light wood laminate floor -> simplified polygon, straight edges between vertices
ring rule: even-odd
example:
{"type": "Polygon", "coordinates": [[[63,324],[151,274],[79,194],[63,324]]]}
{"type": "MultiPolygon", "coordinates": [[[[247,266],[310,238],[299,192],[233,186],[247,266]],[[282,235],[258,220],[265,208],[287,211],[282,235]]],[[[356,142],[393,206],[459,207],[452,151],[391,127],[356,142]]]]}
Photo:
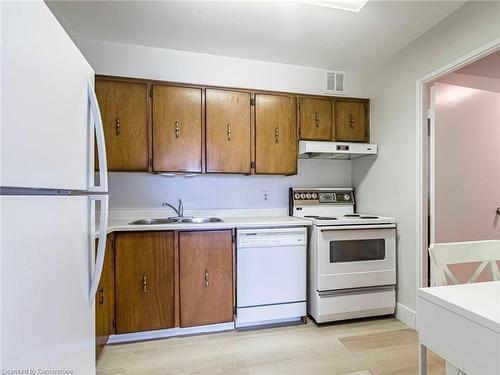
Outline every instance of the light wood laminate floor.
{"type": "MultiPolygon", "coordinates": [[[[418,374],[418,354],[417,333],[394,318],[383,318],[337,323],[319,326],[310,321],[305,325],[298,325],[247,331],[234,331],[115,345],[106,345],[97,364],[97,375],[123,375],[212,374],[272,374],[331,375],[338,374],[361,375],[407,375],[418,374]]],[[[436,375],[445,373],[443,360],[430,352],[429,357],[429,374],[436,375]]]]}

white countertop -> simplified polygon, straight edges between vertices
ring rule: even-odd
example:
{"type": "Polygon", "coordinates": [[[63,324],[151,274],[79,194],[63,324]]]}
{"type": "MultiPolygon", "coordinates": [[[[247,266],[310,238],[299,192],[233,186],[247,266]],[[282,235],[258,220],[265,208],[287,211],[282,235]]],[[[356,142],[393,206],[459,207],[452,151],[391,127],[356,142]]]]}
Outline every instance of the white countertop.
{"type": "MultiPolygon", "coordinates": [[[[130,225],[129,223],[140,218],[160,218],[172,216],[159,211],[153,212],[144,212],[146,211],[135,212],[131,211],[125,214],[122,212],[117,213],[115,212],[110,213],[110,219],[108,220],[107,233],[119,231],[159,231],[182,230],[209,230],[239,228],[254,228],[277,227],[302,226],[307,226],[312,224],[311,220],[288,216],[284,215],[282,210],[244,210],[232,211],[218,210],[198,212],[187,212],[185,216],[212,217],[218,217],[222,219],[222,222],[204,223],[195,224],[191,223],[175,223],[152,225],[130,225]],[[232,214],[240,214],[237,216],[232,216],[232,214]],[[226,214],[230,216],[224,216],[226,214]]],[[[98,236],[98,231],[96,228],[96,236],[98,236]]]]}
{"type": "Polygon", "coordinates": [[[495,331],[500,333],[500,281],[475,283],[425,288],[418,289],[418,296],[458,314],[495,331]]]}

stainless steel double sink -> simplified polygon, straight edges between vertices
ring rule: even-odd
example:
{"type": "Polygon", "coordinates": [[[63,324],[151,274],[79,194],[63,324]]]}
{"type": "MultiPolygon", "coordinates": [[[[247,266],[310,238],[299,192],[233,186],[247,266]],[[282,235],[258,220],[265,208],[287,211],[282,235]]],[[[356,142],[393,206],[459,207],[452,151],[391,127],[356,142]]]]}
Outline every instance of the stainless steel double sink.
{"type": "Polygon", "coordinates": [[[223,222],[223,220],[219,218],[211,217],[171,217],[169,218],[150,218],[140,219],[129,223],[129,225],[148,225],[169,224],[195,224],[212,223],[223,222]]]}

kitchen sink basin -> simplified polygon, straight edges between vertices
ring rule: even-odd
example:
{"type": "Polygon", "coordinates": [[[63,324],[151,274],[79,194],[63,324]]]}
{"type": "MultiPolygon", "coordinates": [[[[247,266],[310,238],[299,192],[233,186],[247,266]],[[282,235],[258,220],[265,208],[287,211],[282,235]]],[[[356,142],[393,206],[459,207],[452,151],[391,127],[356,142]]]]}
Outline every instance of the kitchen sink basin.
{"type": "Polygon", "coordinates": [[[191,223],[196,224],[222,222],[223,220],[219,218],[211,217],[206,218],[200,217],[202,218],[196,217],[172,217],[170,218],[152,218],[140,219],[129,223],[129,225],[149,225],[168,224],[191,223]]]}
{"type": "Polygon", "coordinates": [[[179,219],[175,218],[151,218],[147,219],[140,219],[129,223],[129,225],[149,225],[162,224],[166,224],[179,223],[179,219]]]}

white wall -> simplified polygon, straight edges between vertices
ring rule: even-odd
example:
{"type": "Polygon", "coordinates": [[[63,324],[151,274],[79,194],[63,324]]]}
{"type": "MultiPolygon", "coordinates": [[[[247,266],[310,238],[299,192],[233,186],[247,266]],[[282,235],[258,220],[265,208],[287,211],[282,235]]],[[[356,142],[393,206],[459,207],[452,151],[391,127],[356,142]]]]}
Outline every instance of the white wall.
{"type": "Polygon", "coordinates": [[[353,182],[358,192],[358,206],[360,210],[395,216],[398,222],[398,302],[411,310],[416,310],[416,294],[417,236],[416,230],[417,220],[416,204],[417,200],[417,182],[416,95],[416,81],[431,72],[500,37],[500,2],[468,2],[454,13],[405,48],[380,71],[374,75],[373,90],[369,95],[372,100],[371,104],[372,142],[380,144],[379,155],[376,160],[360,159],[353,162],[353,182]]]}
{"type": "Polygon", "coordinates": [[[323,186],[346,187],[351,186],[351,166],[349,161],[339,161],[299,160],[298,176],[264,176],[260,175],[250,176],[224,175],[199,175],[195,177],[166,177],[158,175],[130,173],[111,173],[109,182],[110,190],[110,208],[160,208],[163,201],[176,203],[180,197],[183,201],[185,209],[245,208],[283,208],[288,206],[288,187],[306,187],[323,186]],[[265,202],[262,197],[262,191],[269,191],[269,199],[265,202]]]}
{"type": "MultiPolygon", "coordinates": [[[[312,94],[324,94],[326,71],[322,69],[196,53],[97,41],[77,40],[77,44],[94,69],[97,74],[122,76],[201,84],[307,93],[312,94]]],[[[230,208],[264,208],[287,207],[288,188],[300,186],[311,187],[344,187],[351,186],[351,161],[333,161],[301,160],[299,164],[299,175],[290,177],[278,176],[204,175],[191,178],[177,177],[165,177],[146,174],[123,174],[111,173],[110,178],[110,209],[123,208],[159,208],[162,201],[175,201],[182,197],[186,209],[230,208]],[[269,200],[265,202],[262,198],[262,191],[269,191],[269,200]]],[[[366,76],[349,72],[346,76],[347,95],[366,97],[366,76]]]]}
{"type": "MultiPolygon", "coordinates": [[[[317,68],[229,57],[182,51],[98,41],[82,40],[75,41],[97,74],[125,76],[198,84],[293,92],[324,95],[326,84],[326,70],[317,68]]],[[[365,84],[366,76],[352,72],[346,72],[346,94],[349,96],[366,97],[367,93],[365,84]]]]}
{"type": "Polygon", "coordinates": [[[435,243],[495,239],[500,239],[500,223],[495,210],[500,204],[500,93],[441,83],[442,79],[434,85],[435,94],[434,123],[435,160],[434,197],[433,223],[435,226],[435,243]]]}

